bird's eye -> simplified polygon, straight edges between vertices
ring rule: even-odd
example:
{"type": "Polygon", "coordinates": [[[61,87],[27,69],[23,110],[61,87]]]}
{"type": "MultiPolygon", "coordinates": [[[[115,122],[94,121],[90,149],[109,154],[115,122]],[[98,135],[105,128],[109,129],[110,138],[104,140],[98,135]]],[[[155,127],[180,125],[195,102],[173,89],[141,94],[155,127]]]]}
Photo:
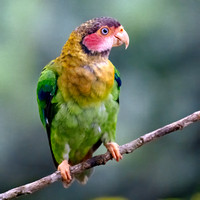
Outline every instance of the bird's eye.
{"type": "Polygon", "coordinates": [[[107,35],[109,33],[109,29],[104,27],[104,28],[101,29],[101,33],[104,35],[107,35]]]}

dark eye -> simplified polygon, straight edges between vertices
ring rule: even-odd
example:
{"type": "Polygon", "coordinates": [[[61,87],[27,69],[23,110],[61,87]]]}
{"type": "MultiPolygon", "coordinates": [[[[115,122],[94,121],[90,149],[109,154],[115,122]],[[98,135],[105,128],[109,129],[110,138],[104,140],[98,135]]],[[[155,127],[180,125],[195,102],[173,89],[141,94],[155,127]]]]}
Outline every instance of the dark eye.
{"type": "Polygon", "coordinates": [[[101,32],[103,35],[107,35],[109,33],[109,29],[107,28],[103,28],[102,27],[101,32]]]}

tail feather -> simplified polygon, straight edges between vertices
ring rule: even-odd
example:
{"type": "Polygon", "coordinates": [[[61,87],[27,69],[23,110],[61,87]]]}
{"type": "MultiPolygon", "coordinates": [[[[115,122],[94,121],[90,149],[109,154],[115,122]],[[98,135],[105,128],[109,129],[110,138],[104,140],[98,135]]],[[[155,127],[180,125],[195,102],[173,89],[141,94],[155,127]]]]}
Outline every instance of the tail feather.
{"type": "MultiPolygon", "coordinates": [[[[93,173],[94,169],[93,168],[89,168],[91,169],[88,169],[80,173],[72,175],[73,177],[72,176],[72,181],[68,184],[64,182],[63,181],[63,186],[66,188],[68,188],[73,182],[75,178],[79,183],[84,185],[85,184],[86,184],[89,178],[93,173]]],[[[95,152],[102,143],[101,139],[100,141],[99,139],[92,147],[88,152],[82,161],[86,161],[86,160],[91,158],[93,153],[95,152]]],[[[68,161],[70,165],[73,165],[70,160],[68,161]]]]}
{"type": "Polygon", "coordinates": [[[84,185],[85,184],[86,184],[89,178],[92,174],[94,170],[93,169],[93,168],[89,169],[84,171],[84,172],[77,174],[74,175],[75,179],[80,183],[84,185]]]}
{"type": "Polygon", "coordinates": [[[66,188],[70,187],[73,182],[74,182],[74,178],[71,179],[73,180],[69,183],[64,182],[66,181],[62,181],[63,187],[66,188]]]}
{"type": "MultiPolygon", "coordinates": [[[[86,184],[89,178],[93,173],[94,169],[93,168],[89,168],[91,169],[88,169],[78,174],[75,174],[74,176],[77,181],[82,184],[86,184]]],[[[88,152],[86,156],[84,157],[83,161],[84,161],[91,158],[93,153],[98,149],[102,142],[101,140],[98,140],[88,152]]]]}

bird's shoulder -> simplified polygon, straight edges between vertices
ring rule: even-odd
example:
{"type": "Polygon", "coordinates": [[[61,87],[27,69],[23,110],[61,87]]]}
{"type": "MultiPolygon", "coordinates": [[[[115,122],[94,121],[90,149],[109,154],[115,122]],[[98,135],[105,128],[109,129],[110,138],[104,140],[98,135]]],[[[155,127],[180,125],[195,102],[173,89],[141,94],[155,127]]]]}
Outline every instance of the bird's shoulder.
{"type": "MultiPolygon", "coordinates": [[[[113,65],[114,69],[114,82],[113,87],[111,91],[111,95],[112,95],[114,100],[119,103],[119,98],[120,90],[122,83],[120,76],[120,74],[116,67],[113,65]]],[[[111,61],[110,64],[112,64],[111,61]]]]}
{"type": "Polygon", "coordinates": [[[45,126],[47,122],[47,111],[51,105],[51,101],[54,96],[56,95],[57,90],[57,86],[58,70],[59,66],[55,66],[57,65],[53,60],[43,68],[43,69],[38,80],[37,87],[37,100],[39,108],[41,120],[45,126]]]}

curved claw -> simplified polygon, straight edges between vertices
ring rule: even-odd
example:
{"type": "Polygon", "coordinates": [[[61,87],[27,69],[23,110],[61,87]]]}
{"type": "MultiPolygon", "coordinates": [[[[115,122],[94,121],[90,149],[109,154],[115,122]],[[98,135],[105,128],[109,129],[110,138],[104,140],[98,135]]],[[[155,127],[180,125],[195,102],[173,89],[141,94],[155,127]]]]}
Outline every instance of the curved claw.
{"type": "Polygon", "coordinates": [[[114,142],[109,142],[111,143],[106,143],[105,145],[107,149],[111,154],[113,157],[117,162],[123,158],[119,150],[119,145],[118,144],[114,142]]]}
{"type": "Polygon", "coordinates": [[[60,163],[57,169],[59,171],[60,171],[62,178],[62,180],[68,184],[72,181],[72,178],[70,172],[70,165],[69,165],[67,160],[63,160],[65,161],[62,161],[61,165],[60,163]]]}

